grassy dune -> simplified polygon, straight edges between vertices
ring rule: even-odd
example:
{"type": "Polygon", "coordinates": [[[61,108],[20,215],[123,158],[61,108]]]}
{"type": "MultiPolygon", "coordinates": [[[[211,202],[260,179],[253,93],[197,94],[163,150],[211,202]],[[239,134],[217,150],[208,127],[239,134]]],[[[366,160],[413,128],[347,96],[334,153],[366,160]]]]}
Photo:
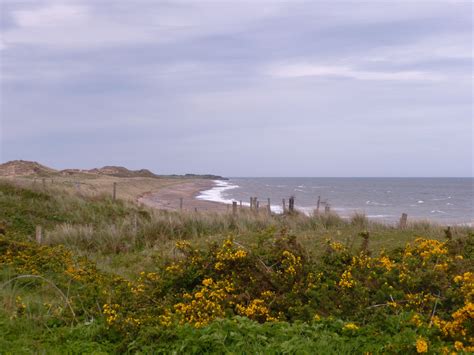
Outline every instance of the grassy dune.
{"type": "Polygon", "coordinates": [[[118,198],[126,201],[135,202],[139,196],[150,191],[158,190],[167,187],[180,184],[186,181],[192,181],[192,179],[175,178],[165,177],[160,178],[138,177],[120,177],[105,175],[86,173],[74,173],[70,175],[62,175],[55,173],[45,177],[30,176],[2,178],[2,182],[9,182],[19,186],[37,191],[44,191],[74,194],[88,198],[93,197],[101,198],[107,196],[112,196],[113,188],[113,184],[116,183],[117,187],[116,193],[118,198]]]}
{"type": "Polygon", "coordinates": [[[231,352],[312,353],[316,348],[322,353],[404,352],[441,351],[469,351],[473,337],[472,308],[473,286],[473,230],[466,227],[453,227],[449,236],[442,227],[422,222],[409,224],[406,229],[369,222],[363,215],[357,215],[347,222],[335,215],[309,217],[300,214],[271,216],[244,210],[235,215],[223,214],[157,211],[138,206],[130,197],[148,186],[130,187],[120,200],[114,201],[105,193],[111,182],[96,183],[91,191],[65,183],[42,184],[24,181],[0,181],[0,225],[4,235],[0,240],[0,298],[4,306],[0,313],[0,330],[5,336],[0,342],[0,352],[125,352],[231,352]],[[43,246],[35,245],[34,236],[36,225],[41,225],[44,231],[43,246]]]}

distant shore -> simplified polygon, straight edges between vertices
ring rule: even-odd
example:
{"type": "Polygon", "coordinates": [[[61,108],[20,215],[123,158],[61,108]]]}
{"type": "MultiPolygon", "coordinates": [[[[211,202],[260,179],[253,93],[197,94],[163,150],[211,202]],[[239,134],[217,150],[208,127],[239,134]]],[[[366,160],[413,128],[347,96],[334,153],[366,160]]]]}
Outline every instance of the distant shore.
{"type": "Polygon", "coordinates": [[[180,210],[181,199],[183,199],[182,210],[191,211],[201,211],[222,212],[227,211],[227,205],[222,203],[197,199],[201,192],[212,188],[216,185],[213,180],[203,179],[201,180],[194,180],[189,182],[185,182],[171,186],[165,187],[157,191],[146,193],[141,196],[137,199],[138,202],[153,208],[168,210],[180,210]]]}

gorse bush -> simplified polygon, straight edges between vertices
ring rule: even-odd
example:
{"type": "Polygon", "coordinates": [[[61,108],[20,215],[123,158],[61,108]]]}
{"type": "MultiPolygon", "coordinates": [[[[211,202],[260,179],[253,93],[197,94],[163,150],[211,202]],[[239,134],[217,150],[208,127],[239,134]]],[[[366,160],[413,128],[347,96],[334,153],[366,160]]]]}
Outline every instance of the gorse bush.
{"type": "Polygon", "coordinates": [[[113,317],[107,319],[108,325],[127,334],[135,332],[126,319],[135,317],[136,331],[144,324],[166,327],[187,324],[198,328],[206,326],[216,319],[235,316],[243,316],[258,322],[320,321],[329,317],[335,317],[347,322],[354,331],[361,327],[377,324],[384,326],[387,317],[411,316],[408,323],[433,337],[424,341],[428,344],[438,337],[457,349],[473,350],[473,317],[474,276],[472,268],[472,248],[474,241],[472,236],[447,242],[418,238],[403,249],[371,257],[365,252],[351,253],[341,243],[329,241],[322,257],[315,260],[305,253],[294,237],[283,234],[268,233],[254,244],[245,246],[229,238],[221,245],[211,245],[207,250],[196,250],[187,242],[177,242],[177,248],[181,251],[182,259],[167,266],[162,272],[145,273],[130,287],[134,297],[115,301],[110,307],[113,317]],[[159,307],[152,305],[160,298],[159,307]]]}
{"type": "MultiPolygon", "coordinates": [[[[473,316],[474,274],[472,268],[472,252],[474,240],[472,236],[444,242],[420,238],[399,250],[374,256],[350,253],[343,244],[329,240],[322,258],[313,259],[298,243],[296,238],[285,233],[264,232],[253,245],[244,245],[232,239],[227,239],[221,244],[211,244],[207,249],[195,249],[187,242],[177,242],[180,258],[153,272],[143,272],[133,281],[99,272],[93,264],[82,258],[76,258],[62,247],[51,247],[1,240],[0,245],[1,253],[0,264],[4,270],[9,269],[8,284],[22,283],[21,276],[42,277],[26,287],[36,289],[45,279],[61,292],[49,296],[56,300],[36,309],[37,313],[49,313],[47,324],[79,324],[99,318],[112,334],[122,334],[122,346],[131,346],[135,338],[151,337],[151,328],[157,334],[167,334],[167,329],[207,328],[220,319],[243,317],[258,323],[291,323],[304,321],[311,327],[350,338],[366,336],[377,328],[384,329],[382,338],[398,331],[406,332],[413,341],[383,344],[384,351],[444,350],[473,351],[473,316]]],[[[18,295],[8,309],[11,317],[19,319],[32,314],[28,309],[32,307],[18,295]]],[[[381,340],[377,339],[368,346],[360,346],[364,349],[370,349],[381,340]]],[[[139,346],[153,346],[145,343],[139,346]]]]}

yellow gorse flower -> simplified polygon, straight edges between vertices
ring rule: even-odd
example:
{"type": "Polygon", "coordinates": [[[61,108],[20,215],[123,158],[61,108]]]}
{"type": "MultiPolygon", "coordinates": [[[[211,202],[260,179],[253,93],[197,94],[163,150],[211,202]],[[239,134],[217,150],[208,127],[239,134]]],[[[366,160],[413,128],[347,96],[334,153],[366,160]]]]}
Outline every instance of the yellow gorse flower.
{"type": "Polygon", "coordinates": [[[426,340],[420,337],[420,338],[417,339],[416,344],[416,349],[417,353],[424,353],[428,352],[428,344],[426,340]]]}
{"type": "Polygon", "coordinates": [[[346,324],[345,324],[343,328],[347,330],[349,330],[354,331],[359,329],[359,327],[354,323],[348,323],[346,324]]]}
{"type": "Polygon", "coordinates": [[[346,270],[342,275],[338,285],[343,288],[350,288],[354,287],[355,283],[354,279],[352,278],[352,274],[350,270],[346,270]]]}

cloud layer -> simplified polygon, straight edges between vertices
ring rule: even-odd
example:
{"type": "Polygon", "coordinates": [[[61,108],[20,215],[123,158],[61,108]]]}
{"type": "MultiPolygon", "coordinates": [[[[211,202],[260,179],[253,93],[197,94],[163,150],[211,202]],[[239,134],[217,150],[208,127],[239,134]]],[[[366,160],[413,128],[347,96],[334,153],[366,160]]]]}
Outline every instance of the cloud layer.
{"type": "Polygon", "coordinates": [[[54,167],[90,167],[108,164],[121,164],[133,168],[146,167],[160,173],[209,172],[236,176],[472,176],[472,3],[454,1],[410,2],[248,2],[226,1],[217,3],[194,1],[160,2],[141,0],[131,3],[127,1],[3,1],[0,27],[1,91],[1,160],[21,158],[39,160],[54,167]]]}

